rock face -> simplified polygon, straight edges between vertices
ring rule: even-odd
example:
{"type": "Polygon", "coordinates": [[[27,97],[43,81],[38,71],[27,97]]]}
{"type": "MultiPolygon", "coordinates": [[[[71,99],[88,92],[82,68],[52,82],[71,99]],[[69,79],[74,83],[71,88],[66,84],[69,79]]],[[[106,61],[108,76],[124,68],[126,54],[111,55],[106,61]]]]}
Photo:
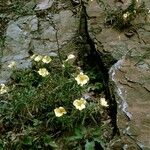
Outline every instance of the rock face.
{"type": "Polygon", "coordinates": [[[0,83],[5,82],[10,77],[11,71],[8,67],[8,65],[12,62],[10,61],[15,61],[18,68],[23,67],[28,67],[31,65],[29,57],[29,52],[31,51],[35,53],[46,55],[55,56],[57,55],[58,48],[60,49],[69,41],[74,37],[77,32],[79,20],[76,16],[73,16],[73,12],[70,9],[70,4],[68,3],[55,2],[53,1],[46,0],[44,1],[38,1],[35,8],[35,14],[24,16],[20,16],[16,18],[18,19],[11,18],[7,25],[4,45],[2,49],[2,56],[3,54],[1,61],[2,63],[0,77],[0,83]]]}
{"type": "MultiPolygon", "coordinates": [[[[114,82],[116,86],[118,98],[118,126],[120,130],[123,134],[128,136],[132,139],[136,140],[137,144],[142,148],[145,147],[149,148],[150,146],[149,137],[150,139],[150,129],[149,125],[150,121],[149,111],[150,103],[150,91],[149,87],[150,83],[150,69],[148,68],[149,64],[142,62],[137,63],[138,60],[136,60],[133,58],[125,58],[115,64],[113,68],[111,68],[110,72],[112,79],[114,82]]],[[[150,54],[146,56],[150,58],[150,54]]]]}
{"type": "MultiPolygon", "coordinates": [[[[109,69],[110,67],[110,79],[113,83],[116,92],[115,96],[118,104],[117,124],[120,131],[120,139],[111,142],[110,147],[115,150],[117,149],[120,150],[120,147],[127,150],[132,150],[142,149],[146,150],[150,149],[150,117],[149,113],[150,103],[150,28],[149,15],[146,21],[141,28],[136,29],[136,33],[132,37],[128,38],[126,35],[126,30],[121,32],[118,31],[112,28],[105,28],[101,21],[104,20],[104,15],[96,1],[92,1],[88,7],[88,14],[91,19],[89,19],[89,31],[91,36],[95,42],[98,50],[102,53],[104,62],[109,69]],[[117,61],[111,68],[112,60],[117,61]]],[[[134,21],[135,23],[139,23],[144,21],[139,19],[134,21]]],[[[147,6],[150,3],[146,0],[147,6]]],[[[112,7],[116,4],[111,3],[112,7]]],[[[124,6],[125,8],[126,2],[124,6]]]]}

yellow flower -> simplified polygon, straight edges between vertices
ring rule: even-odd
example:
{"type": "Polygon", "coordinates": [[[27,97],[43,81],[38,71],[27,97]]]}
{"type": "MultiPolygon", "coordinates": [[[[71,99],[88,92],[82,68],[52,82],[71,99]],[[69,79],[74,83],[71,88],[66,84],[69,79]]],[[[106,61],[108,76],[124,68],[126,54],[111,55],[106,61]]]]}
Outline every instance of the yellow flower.
{"type": "Polygon", "coordinates": [[[64,61],[67,61],[75,58],[75,55],[71,54],[69,55],[68,55],[67,59],[64,61]]]}
{"type": "Polygon", "coordinates": [[[128,18],[130,14],[131,13],[127,12],[123,14],[123,19],[126,20],[127,18],[127,16],[128,18]]]}
{"type": "Polygon", "coordinates": [[[34,59],[36,56],[36,54],[32,54],[34,55],[30,56],[30,59],[34,59]]]}
{"type": "Polygon", "coordinates": [[[86,100],[82,98],[80,99],[76,99],[73,103],[73,105],[77,108],[75,109],[81,110],[85,108],[86,100]]]}
{"type": "Polygon", "coordinates": [[[46,63],[46,64],[50,63],[52,59],[51,60],[50,56],[45,56],[42,58],[42,62],[46,63]]]}
{"type": "Polygon", "coordinates": [[[59,108],[54,109],[54,112],[56,117],[60,117],[67,113],[65,109],[63,107],[59,107],[59,108]]]}
{"type": "Polygon", "coordinates": [[[88,82],[89,81],[89,77],[86,75],[82,73],[84,72],[80,72],[79,76],[78,74],[77,77],[75,79],[77,82],[77,84],[82,86],[88,82]]]}
{"type": "Polygon", "coordinates": [[[5,86],[5,84],[1,84],[0,87],[1,85],[0,94],[3,94],[8,92],[8,88],[9,87],[5,86]]]}
{"type": "Polygon", "coordinates": [[[38,72],[39,74],[40,75],[44,77],[48,75],[49,73],[46,68],[40,68],[38,72]]]}
{"type": "Polygon", "coordinates": [[[108,105],[107,102],[105,98],[101,98],[100,101],[101,105],[105,107],[106,107],[110,106],[108,105]]]}
{"type": "Polygon", "coordinates": [[[34,61],[39,62],[41,59],[42,61],[43,56],[41,55],[37,55],[34,59],[34,61]]]}
{"type": "Polygon", "coordinates": [[[10,68],[12,68],[16,67],[16,62],[15,61],[11,61],[9,65],[7,66],[10,68]]]}

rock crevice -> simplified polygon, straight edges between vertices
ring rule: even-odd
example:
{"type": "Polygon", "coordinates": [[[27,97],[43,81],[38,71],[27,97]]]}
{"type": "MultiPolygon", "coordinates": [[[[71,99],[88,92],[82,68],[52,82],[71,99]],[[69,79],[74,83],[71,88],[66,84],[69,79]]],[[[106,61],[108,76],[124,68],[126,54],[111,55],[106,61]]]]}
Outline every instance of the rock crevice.
{"type": "Polygon", "coordinates": [[[81,7],[82,7],[81,10],[80,20],[79,31],[79,36],[81,36],[85,45],[87,45],[80,53],[79,58],[83,60],[83,61],[87,66],[87,63],[90,67],[94,68],[95,67],[97,71],[98,74],[101,74],[102,78],[102,80],[104,87],[104,92],[105,96],[108,101],[110,106],[108,111],[110,118],[111,116],[111,121],[113,129],[113,132],[112,137],[117,134],[119,133],[118,130],[117,124],[116,124],[117,106],[115,99],[110,82],[109,81],[109,70],[105,65],[102,60],[103,55],[101,54],[103,53],[98,52],[95,46],[95,44],[93,40],[91,38],[89,34],[88,27],[88,20],[87,22],[88,15],[86,11],[86,8],[84,3],[82,0],[81,7]]]}

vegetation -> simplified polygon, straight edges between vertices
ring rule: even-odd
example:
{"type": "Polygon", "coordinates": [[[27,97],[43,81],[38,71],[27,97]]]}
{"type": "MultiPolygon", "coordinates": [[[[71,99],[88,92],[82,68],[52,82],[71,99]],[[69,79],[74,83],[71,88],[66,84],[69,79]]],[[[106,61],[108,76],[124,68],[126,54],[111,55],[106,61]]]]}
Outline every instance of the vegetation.
{"type": "Polygon", "coordinates": [[[119,7],[112,8],[108,3],[102,0],[98,0],[100,6],[103,7],[106,17],[105,21],[107,25],[111,25],[115,28],[119,30],[123,30],[132,26],[133,24],[133,22],[137,17],[144,16],[142,17],[146,19],[146,18],[148,15],[148,9],[146,9],[145,4],[143,1],[141,3],[136,0],[131,0],[131,1],[126,8],[122,8],[121,6],[119,7]]]}
{"type": "Polygon", "coordinates": [[[62,64],[58,63],[60,59],[56,58],[51,59],[49,56],[34,55],[31,57],[32,61],[32,67],[24,70],[19,70],[15,68],[15,62],[12,62],[8,67],[13,68],[13,73],[11,77],[11,81],[6,85],[2,84],[0,92],[1,93],[0,98],[0,149],[9,149],[13,150],[20,149],[69,149],[83,149],[90,150],[94,149],[96,143],[103,145],[102,129],[103,125],[102,120],[106,119],[102,114],[108,105],[104,97],[100,99],[92,94],[92,91],[97,90],[101,91],[102,85],[99,83],[92,83],[96,76],[91,72],[85,72],[73,64],[72,60],[76,57],[71,54],[62,64]]]}

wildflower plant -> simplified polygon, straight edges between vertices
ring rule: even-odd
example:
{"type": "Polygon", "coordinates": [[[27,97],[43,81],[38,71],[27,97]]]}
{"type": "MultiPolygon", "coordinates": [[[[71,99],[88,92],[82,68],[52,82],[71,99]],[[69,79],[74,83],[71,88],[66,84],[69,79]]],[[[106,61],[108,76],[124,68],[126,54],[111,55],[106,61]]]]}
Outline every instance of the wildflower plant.
{"type": "Polygon", "coordinates": [[[67,113],[65,109],[62,107],[58,107],[60,108],[55,108],[54,111],[56,117],[60,117],[67,113]]]}
{"type": "MultiPolygon", "coordinates": [[[[106,15],[105,21],[106,25],[111,25],[116,28],[116,29],[121,30],[128,28],[134,25],[134,21],[135,19],[141,17],[139,16],[144,16],[145,20],[145,22],[148,15],[148,10],[145,5],[144,1],[132,0],[131,1],[126,8],[122,7],[121,6],[121,5],[117,7],[117,6],[113,8],[106,1],[102,0],[98,0],[100,6],[103,7],[105,15],[106,15]]],[[[125,5],[123,1],[122,5],[125,5]]]]}
{"type": "Polygon", "coordinates": [[[49,73],[46,68],[40,68],[38,72],[40,76],[41,75],[43,77],[47,76],[48,74],[49,76],[49,73]]]}
{"type": "Polygon", "coordinates": [[[73,103],[73,104],[75,107],[77,109],[81,111],[81,110],[86,108],[85,104],[86,106],[86,100],[82,98],[80,99],[76,99],[73,103]]]}
{"type": "Polygon", "coordinates": [[[4,84],[0,84],[0,94],[3,94],[8,92],[8,87],[4,84]]]}
{"type": "MultiPolygon", "coordinates": [[[[47,148],[50,149],[54,149],[60,147],[57,145],[63,145],[68,144],[67,148],[71,148],[76,147],[79,143],[79,141],[68,143],[67,141],[75,134],[78,128],[86,128],[87,130],[91,130],[91,127],[100,127],[101,123],[101,108],[95,100],[90,97],[87,100],[84,96],[84,94],[89,92],[90,87],[94,86],[93,83],[90,83],[94,77],[92,76],[94,75],[80,69],[76,65],[70,64],[69,60],[75,58],[74,54],[67,57],[67,61],[64,60],[64,64],[58,64],[58,57],[52,58],[49,56],[34,54],[31,58],[32,63],[32,67],[27,69],[17,70],[19,69],[13,69],[13,73],[9,82],[7,86],[3,84],[1,85],[0,106],[0,127],[2,124],[2,131],[0,134],[0,148],[5,149],[9,148],[12,149],[22,149],[27,146],[30,149],[36,149],[41,147],[43,149],[47,148]],[[8,92],[5,96],[3,95],[8,92]]],[[[85,135],[86,139],[83,138],[83,148],[91,138],[95,136],[95,131],[89,135],[85,135]]],[[[101,136],[99,133],[99,140],[101,140],[101,136]]]]}
{"type": "Polygon", "coordinates": [[[101,98],[100,100],[100,104],[105,107],[108,107],[109,106],[105,98],[101,98]]]}
{"type": "Polygon", "coordinates": [[[86,84],[89,80],[89,77],[82,72],[81,71],[79,75],[76,75],[78,76],[74,79],[77,81],[77,84],[82,86],[86,84]]]}

